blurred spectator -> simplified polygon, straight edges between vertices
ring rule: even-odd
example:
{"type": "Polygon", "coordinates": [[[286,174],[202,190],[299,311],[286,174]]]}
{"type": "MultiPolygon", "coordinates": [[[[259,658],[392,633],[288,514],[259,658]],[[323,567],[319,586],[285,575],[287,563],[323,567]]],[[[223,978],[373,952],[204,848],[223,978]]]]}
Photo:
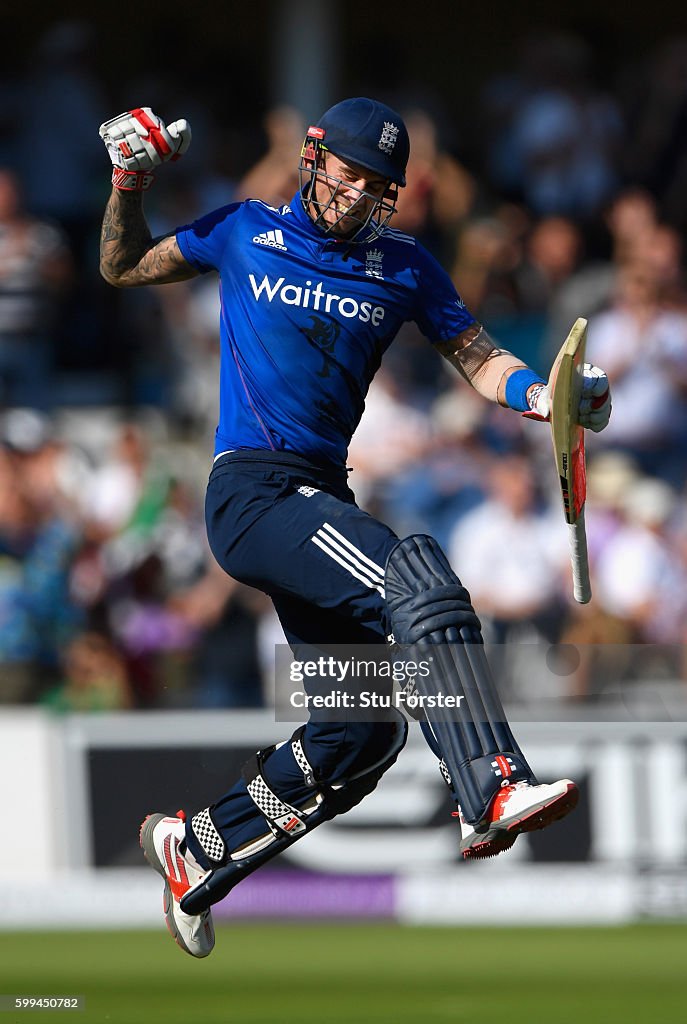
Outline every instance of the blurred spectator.
{"type": "Polygon", "coordinates": [[[460,235],[457,258],[452,271],[453,279],[463,299],[477,318],[488,325],[490,332],[505,347],[515,352],[532,367],[546,374],[550,362],[545,345],[550,307],[577,268],[582,248],[581,232],[570,219],[558,216],[546,217],[532,224],[527,212],[512,204],[503,204],[494,211],[494,216],[468,222],[460,235]]]}
{"type": "MultiPolygon", "coordinates": [[[[604,218],[604,225],[608,232],[611,250],[609,258],[588,258],[581,267],[560,285],[552,300],[549,311],[548,350],[548,362],[552,361],[575,320],[580,316],[589,319],[612,303],[618,272],[628,263],[648,258],[658,227],[655,200],[645,191],[633,186],[618,193],[612,200],[604,218]]],[[[661,273],[679,277],[679,253],[678,267],[670,270],[664,266],[661,273]]]]}
{"type": "Polygon", "coordinates": [[[457,520],[483,500],[485,480],[494,456],[488,445],[486,428],[488,404],[467,385],[454,370],[450,370],[451,386],[434,401],[429,411],[431,437],[421,459],[415,460],[387,485],[384,494],[384,516],[401,536],[417,533],[430,533],[445,547],[457,520]]]}
{"type": "Polygon", "coordinates": [[[258,620],[271,606],[264,594],[229,578],[210,556],[205,574],[191,587],[177,591],[170,599],[170,606],[196,630],[198,638],[192,660],[191,690],[194,704],[200,707],[260,707],[265,701],[258,652],[258,620]]]}
{"type": "Polygon", "coordinates": [[[44,408],[49,404],[51,375],[54,371],[54,332],[59,303],[71,279],[71,262],[64,238],[54,226],[29,216],[23,208],[18,181],[12,171],[0,168],[0,405],[17,405],[44,408]]]}
{"type": "Polygon", "coordinates": [[[684,447],[687,442],[687,313],[667,307],[663,295],[662,282],[656,278],[654,270],[643,261],[627,264],[619,271],[613,307],[593,319],[589,326],[587,355],[590,360],[606,368],[613,391],[613,415],[603,440],[592,444],[592,450],[613,447],[620,448],[632,455],[643,469],[679,484],[685,477],[684,447]]]}
{"type": "Polygon", "coordinates": [[[80,615],[70,596],[69,575],[79,536],[74,524],[64,516],[57,503],[50,500],[47,488],[38,502],[39,492],[27,485],[28,468],[39,454],[44,444],[38,432],[30,440],[28,428],[21,436],[22,448],[13,448],[10,444],[12,433],[5,424],[5,443],[0,452],[0,683],[0,700],[9,701],[27,700],[35,696],[38,686],[53,678],[57,663],[57,652],[79,626],[80,615]]]}
{"type": "Polygon", "coordinates": [[[219,390],[220,354],[218,320],[220,303],[217,282],[210,274],[199,277],[188,283],[159,290],[162,308],[174,353],[175,366],[173,396],[169,410],[180,429],[205,444],[207,438],[213,434],[218,421],[219,409],[219,390]]]}
{"type": "Polygon", "coordinates": [[[89,632],[77,635],[66,648],[63,658],[64,669],[62,682],[42,696],[41,703],[54,712],[90,712],[123,710],[131,707],[131,698],[125,665],[122,656],[107,637],[96,633],[89,632]]]}
{"type": "Polygon", "coordinates": [[[634,63],[627,77],[629,136],[632,140],[625,153],[625,170],[629,178],[642,184],[657,197],[661,215],[683,231],[687,228],[687,57],[687,36],[679,35],[662,40],[639,71],[634,63]]]}
{"type": "Polygon", "coordinates": [[[430,424],[427,416],[413,404],[410,395],[405,393],[397,376],[382,368],[377,374],[366,398],[365,410],[349,448],[349,462],[354,471],[352,482],[358,499],[365,507],[383,498],[384,487],[389,484],[407,467],[421,459],[427,448],[430,438],[430,424]]]}
{"type": "Polygon", "coordinates": [[[664,306],[685,311],[687,307],[683,262],[683,244],[681,236],[676,229],[665,224],[657,224],[647,234],[640,249],[641,260],[646,266],[650,274],[659,284],[664,306]]]}
{"type": "Polygon", "coordinates": [[[235,201],[247,198],[257,198],[275,207],[290,202],[299,185],[298,162],[306,127],[299,112],[289,106],[279,106],[270,110],[263,121],[267,142],[267,152],[242,178],[236,188],[235,201]]]}
{"type": "Polygon", "coordinates": [[[97,130],[110,108],[104,94],[99,40],[93,19],[60,17],[57,8],[51,19],[38,17],[32,39],[36,41],[27,55],[23,75],[17,84],[12,109],[12,166],[21,181],[27,208],[34,216],[56,222],[66,236],[75,272],[51,341],[57,377],[50,392],[50,404],[124,401],[124,386],[129,383],[130,326],[119,315],[119,294],[105,285],[98,272],[98,247],[103,206],[108,190],[108,165],[97,130]]]}
{"type": "Polygon", "coordinates": [[[524,280],[522,291],[527,297],[527,306],[542,313],[546,313],[551,302],[559,289],[570,277],[577,268],[582,250],[582,240],[579,228],[569,219],[558,216],[544,218],[535,224],[527,241],[526,252],[526,259],[521,276],[524,280]]]}
{"type": "Polygon", "coordinates": [[[575,646],[580,665],[568,676],[569,696],[574,699],[598,698],[611,690],[617,691],[619,682],[661,677],[687,678],[684,645],[687,604],[687,565],[676,518],[677,494],[667,483],[642,475],[630,457],[618,452],[602,452],[589,461],[587,517],[593,596],[592,604],[572,607],[560,641],[575,646]]]}
{"type": "Polygon", "coordinates": [[[677,495],[669,485],[657,479],[647,477],[639,479],[625,491],[623,499],[623,521],[599,554],[595,570],[595,597],[605,611],[626,622],[634,643],[683,643],[685,636],[685,616],[687,612],[687,574],[679,549],[671,535],[670,522],[676,509],[677,495]]]}
{"type": "Polygon", "coordinates": [[[453,157],[439,146],[437,125],[429,115],[418,107],[405,112],[404,118],[410,137],[411,151],[407,169],[407,186],[398,193],[397,210],[393,222],[394,228],[411,234],[431,250],[438,259],[447,260],[452,254],[455,232],[473,208],[476,197],[476,183],[471,174],[453,157]]]}
{"type": "Polygon", "coordinates": [[[141,501],[150,463],[149,443],[140,427],[130,422],[121,427],[110,454],[103,458],[93,474],[88,491],[84,498],[84,513],[91,530],[95,530],[101,540],[113,536],[129,524],[141,501]]]}
{"type": "Polygon", "coordinates": [[[502,279],[511,273],[518,263],[521,254],[504,224],[495,217],[479,217],[468,221],[459,233],[456,258],[451,273],[454,283],[465,304],[478,319],[488,321],[490,313],[500,301],[491,285],[496,278],[502,279]]]}
{"type": "Polygon", "coordinates": [[[82,550],[74,578],[96,619],[104,622],[125,653],[136,699],[145,704],[176,703],[188,683],[189,661],[198,630],[168,602],[170,594],[196,580],[204,571],[207,555],[197,494],[190,493],[188,485],[171,471],[171,451],[161,459],[140,427],[130,423],[122,426],[110,459],[95,471],[85,508],[88,546],[82,550]]]}
{"type": "Polygon", "coordinates": [[[629,489],[625,499],[625,521],[601,553],[596,570],[596,594],[603,611],[625,624],[630,636],[629,642],[646,646],[636,647],[630,679],[663,677],[687,679],[685,652],[687,601],[687,568],[675,525],[677,495],[671,485],[647,476],[629,489]]]}
{"type": "Polygon", "coordinates": [[[572,34],[549,33],[530,37],[526,53],[526,65],[523,70],[526,85],[511,112],[511,120],[507,128],[516,170],[515,181],[528,206],[539,215],[564,214],[588,220],[598,214],[618,184],[617,166],[622,140],[622,121],[618,102],[611,96],[600,92],[593,84],[591,72],[591,53],[582,39],[572,34]]]}
{"type": "Polygon", "coordinates": [[[560,638],[561,645],[574,645],[578,663],[574,671],[565,673],[565,697],[570,700],[586,700],[601,694],[609,682],[625,677],[636,655],[632,643],[636,639],[629,624],[621,617],[616,615],[598,600],[596,568],[601,555],[622,527],[624,520],[624,505],[626,493],[640,481],[641,475],[635,462],[625,452],[599,452],[588,459],[586,517],[588,548],[593,600],[584,606],[571,602],[560,638]]]}
{"type": "Polygon", "coordinates": [[[586,468],[587,488],[586,512],[588,531],[588,552],[592,574],[601,553],[618,531],[624,521],[626,496],[643,478],[636,462],[627,453],[616,450],[598,452],[588,455],[586,468]]]}
{"type": "Polygon", "coordinates": [[[504,643],[517,627],[527,626],[529,633],[552,642],[557,639],[563,615],[562,588],[564,559],[567,555],[565,530],[559,510],[541,506],[531,462],[520,456],[512,455],[493,463],[488,475],[488,499],[460,520],[450,540],[449,557],[456,572],[469,591],[482,620],[488,619],[487,636],[498,643],[504,643]]]}
{"type": "Polygon", "coordinates": [[[197,630],[168,602],[169,590],[163,562],[155,548],[141,550],[137,544],[128,554],[134,564],[108,566],[107,624],[125,658],[137,702],[143,706],[174,706],[184,704],[189,683],[189,660],[198,637],[197,630]]]}
{"type": "Polygon", "coordinates": [[[639,256],[644,242],[657,224],[657,212],[655,200],[646,190],[635,187],[631,187],[624,190],[614,197],[605,217],[612,241],[612,256],[615,264],[621,265],[639,256]]]}
{"type": "Polygon", "coordinates": [[[107,107],[97,69],[97,39],[90,21],[61,19],[57,21],[39,37],[31,56],[28,72],[22,84],[15,127],[16,167],[25,188],[28,208],[37,216],[57,219],[66,232],[79,267],[95,266],[87,254],[95,256],[106,167],[97,130],[107,107]]]}

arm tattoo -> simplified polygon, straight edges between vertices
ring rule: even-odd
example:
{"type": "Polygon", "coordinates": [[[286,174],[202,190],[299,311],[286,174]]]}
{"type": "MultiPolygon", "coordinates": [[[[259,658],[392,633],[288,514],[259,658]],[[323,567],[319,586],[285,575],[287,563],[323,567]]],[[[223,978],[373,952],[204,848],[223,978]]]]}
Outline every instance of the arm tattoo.
{"type": "Polygon", "coordinates": [[[475,323],[455,337],[439,343],[435,346],[442,356],[448,360],[459,372],[463,377],[471,383],[488,361],[504,353],[505,351],[497,348],[481,324],[475,323]]]}
{"type": "Polygon", "coordinates": [[[165,283],[184,280],[196,276],[197,271],[185,261],[173,235],[153,241],[143,211],[141,193],[124,193],[114,189],[105,210],[101,233],[100,250],[100,272],[109,283],[121,287],[137,286],[155,283],[165,283]]]}

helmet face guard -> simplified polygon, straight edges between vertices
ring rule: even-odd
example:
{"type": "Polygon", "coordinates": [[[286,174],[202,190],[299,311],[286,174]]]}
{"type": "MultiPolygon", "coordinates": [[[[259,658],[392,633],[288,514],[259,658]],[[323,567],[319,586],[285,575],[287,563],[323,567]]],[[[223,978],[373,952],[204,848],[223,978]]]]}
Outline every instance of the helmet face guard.
{"type": "MultiPolygon", "coordinates": [[[[396,211],[398,185],[390,180],[382,196],[378,196],[354,186],[326,172],[326,154],[331,151],[322,142],[325,132],[319,127],[310,127],[304,141],[299,167],[300,192],[304,208],[317,227],[326,233],[352,244],[365,244],[377,238],[396,211]],[[335,208],[342,189],[358,191],[359,196],[330,222],[326,218],[327,212],[335,208]],[[325,183],[330,194],[326,202],[322,202],[317,198],[317,181],[325,183]],[[338,232],[337,228],[346,219],[353,223],[349,230],[338,232]]],[[[346,157],[333,153],[345,162],[346,157]]]]}

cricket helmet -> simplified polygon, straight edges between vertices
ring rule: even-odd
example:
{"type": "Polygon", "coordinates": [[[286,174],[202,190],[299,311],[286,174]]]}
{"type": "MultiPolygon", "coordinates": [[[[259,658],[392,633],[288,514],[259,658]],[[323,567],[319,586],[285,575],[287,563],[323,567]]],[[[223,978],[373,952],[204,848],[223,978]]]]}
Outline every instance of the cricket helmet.
{"type": "MultiPolygon", "coordinates": [[[[375,197],[374,207],[360,220],[360,224],[348,240],[356,242],[367,242],[377,237],[395,211],[398,188],[406,185],[405,173],[410,151],[409,136],[402,117],[387,105],[373,99],[358,97],[339,102],[324,113],[317,123],[308,129],[301,154],[300,171],[301,189],[304,205],[317,225],[327,232],[337,225],[329,225],[323,219],[324,212],[331,205],[331,201],[324,206],[317,202],[315,187],[318,178],[327,179],[330,185],[341,181],[325,172],[325,156],[328,151],[343,160],[360,166],[388,180],[389,186],[382,198],[375,197]]],[[[371,194],[361,192],[361,198],[371,194]]]]}

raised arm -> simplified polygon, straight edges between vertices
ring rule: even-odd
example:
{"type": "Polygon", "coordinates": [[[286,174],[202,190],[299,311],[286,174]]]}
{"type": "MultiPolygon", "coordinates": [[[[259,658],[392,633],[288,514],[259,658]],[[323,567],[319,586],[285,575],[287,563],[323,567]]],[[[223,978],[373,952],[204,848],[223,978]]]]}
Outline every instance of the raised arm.
{"type": "Polygon", "coordinates": [[[197,275],[198,271],[185,260],[173,234],[153,241],[143,212],[142,193],[137,191],[123,191],[113,188],[103,219],[100,244],[100,273],[107,282],[117,287],[132,287],[150,284],[161,284],[189,279],[197,275]]]}
{"type": "Polygon", "coordinates": [[[177,159],[187,150],[191,140],[190,125],[183,119],[167,125],[146,106],[127,111],[101,125],[99,133],[105,144],[113,165],[113,191],[106,208],[101,233],[100,256],[100,273],[109,283],[118,287],[127,287],[174,282],[194,277],[198,272],[184,259],[173,234],[153,241],[143,211],[143,194],[154,181],[153,169],[163,162],[177,159]]]}

